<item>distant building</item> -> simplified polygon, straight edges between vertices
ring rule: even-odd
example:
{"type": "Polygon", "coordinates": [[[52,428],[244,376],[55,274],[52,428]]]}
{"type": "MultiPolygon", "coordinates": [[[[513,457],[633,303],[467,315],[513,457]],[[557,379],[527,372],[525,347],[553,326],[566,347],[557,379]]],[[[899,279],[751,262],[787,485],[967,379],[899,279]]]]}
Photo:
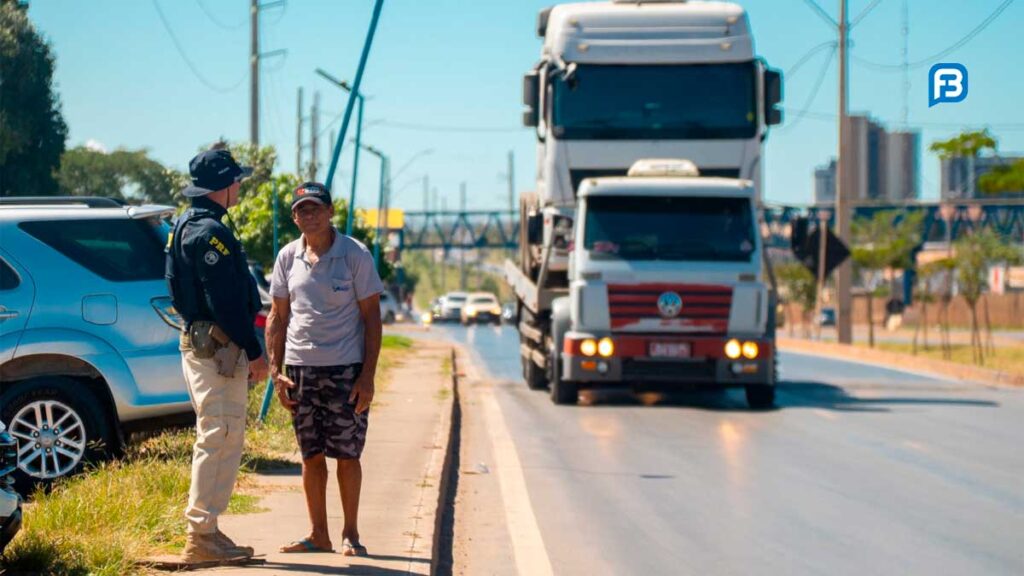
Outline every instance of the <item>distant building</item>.
{"type": "Polygon", "coordinates": [[[835,202],[836,180],[836,159],[831,159],[829,164],[816,168],[814,174],[814,200],[815,204],[829,204],[835,202]]]}
{"type": "Polygon", "coordinates": [[[977,184],[979,178],[999,166],[1007,166],[1017,161],[1024,159],[1024,155],[1016,154],[993,156],[983,156],[975,158],[961,157],[942,159],[940,168],[941,172],[940,194],[942,199],[966,199],[982,197],[996,198],[1019,197],[1024,197],[1024,191],[1009,192],[994,194],[987,194],[979,190],[977,184]]]}
{"type": "MultiPolygon", "coordinates": [[[[911,131],[889,132],[882,126],[866,116],[852,115],[850,119],[850,146],[848,161],[851,170],[849,198],[854,201],[898,202],[920,198],[919,170],[920,166],[920,133],[911,131]]],[[[814,173],[815,203],[834,203],[836,186],[836,163],[833,158],[828,165],[817,167],[814,173]]]]}

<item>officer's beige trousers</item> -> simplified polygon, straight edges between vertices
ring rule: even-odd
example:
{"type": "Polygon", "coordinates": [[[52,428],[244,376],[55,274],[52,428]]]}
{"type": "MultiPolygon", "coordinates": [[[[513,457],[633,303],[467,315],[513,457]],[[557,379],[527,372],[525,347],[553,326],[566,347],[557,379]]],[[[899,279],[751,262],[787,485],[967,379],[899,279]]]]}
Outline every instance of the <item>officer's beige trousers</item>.
{"type": "Polygon", "coordinates": [[[182,350],[182,365],[191,400],[197,416],[196,441],[194,445],[189,499],[185,514],[189,524],[188,532],[201,534],[214,533],[217,529],[217,517],[226,510],[237,476],[243,449],[247,392],[247,362],[243,354],[233,377],[229,378],[219,375],[214,359],[198,359],[191,350],[182,350]]]}

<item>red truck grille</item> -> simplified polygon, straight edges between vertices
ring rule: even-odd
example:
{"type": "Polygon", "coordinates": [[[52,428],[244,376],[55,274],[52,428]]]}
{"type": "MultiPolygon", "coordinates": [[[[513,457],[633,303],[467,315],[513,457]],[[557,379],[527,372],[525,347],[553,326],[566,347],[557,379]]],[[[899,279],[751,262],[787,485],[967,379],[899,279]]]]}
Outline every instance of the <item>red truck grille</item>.
{"type": "Polygon", "coordinates": [[[683,284],[641,284],[637,285],[609,284],[608,289],[609,307],[612,330],[634,327],[642,329],[660,327],[705,334],[723,334],[727,331],[733,291],[731,286],[683,284]],[[670,318],[663,317],[659,311],[658,298],[666,292],[674,292],[681,297],[682,306],[677,316],[670,318]]]}

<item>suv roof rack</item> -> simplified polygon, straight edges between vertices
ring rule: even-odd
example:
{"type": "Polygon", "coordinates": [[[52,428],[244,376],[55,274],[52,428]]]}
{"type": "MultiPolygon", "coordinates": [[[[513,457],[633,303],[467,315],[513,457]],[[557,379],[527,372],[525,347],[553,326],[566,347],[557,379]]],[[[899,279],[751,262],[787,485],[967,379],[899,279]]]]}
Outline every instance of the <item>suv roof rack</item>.
{"type": "Polygon", "coordinates": [[[75,204],[84,205],[91,208],[101,208],[122,207],[126,205],[124,201],[108,197],[82,196],[25,196],[23,197],[6,197],[0,198],[0,207],[5,206],[73,205],[75,204]]]}

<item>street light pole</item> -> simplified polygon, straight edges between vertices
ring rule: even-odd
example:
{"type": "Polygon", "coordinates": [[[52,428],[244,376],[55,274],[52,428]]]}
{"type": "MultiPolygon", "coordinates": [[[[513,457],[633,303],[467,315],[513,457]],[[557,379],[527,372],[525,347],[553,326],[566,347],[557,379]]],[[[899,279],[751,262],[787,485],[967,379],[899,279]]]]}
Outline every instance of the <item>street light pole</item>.
{"type": "Polygon", "coordinates": [[[337,79],[322,69],[316,68],[316,73],[328,81],[356,98],[357,110],[357,119],[355,139],[355,147],[353,157],[353,172],[346,222],[346,235],[351,236],[353,227],[353,216],[357,186],[361,144],[361,135],[363,127],[363,119],[365,96],[360,92],[354,91],[347,81],[337,79]]]}

